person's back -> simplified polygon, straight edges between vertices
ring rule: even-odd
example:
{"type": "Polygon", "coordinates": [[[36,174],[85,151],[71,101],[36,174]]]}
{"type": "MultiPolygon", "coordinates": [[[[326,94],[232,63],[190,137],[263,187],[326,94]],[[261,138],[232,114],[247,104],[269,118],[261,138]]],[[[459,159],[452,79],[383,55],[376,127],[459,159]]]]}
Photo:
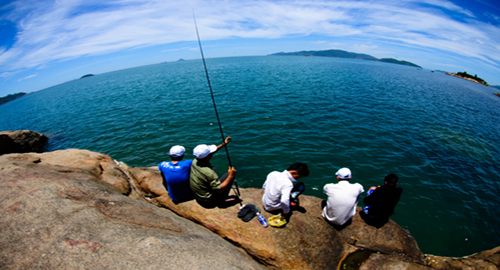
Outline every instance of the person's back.
{"type": "Polygon", "coordinates": [[[326,184],[324,187],[324,192],[328,197],[326,205],[323,209],[322,216],[330,222],[336,225],[343,225],[351,219],[356,213],[356,206],[359,195],[364,191],[363,187],[358,183],[352,184],[348,182],[351,178],[351,171],[347,168],[342,168],[336,173],[338,182],[337,184],[326,184]]]}
{"type": "Polygon", "coordinates": [[[263,206],[266,211],[270,211],[278,209],[282,209],[282,203],[283,203],[287,213],[289,212],[288,208],[289,202],[285,199],[289,198],[293,185],[292,181],[295,181],[295,179],[292,180],[292,176],[284,172],[276,171],[269,173],[263,185],[263,189],[265,190],[263,197],[263,206]]]}
{"type": "Polygon", "coordinates": [[[193,160],[183,160],[185,148],[181,146],[173,146],[170,151],[170,156],[173,160],[169,162],[161,162],[158,167],[163,177],[163,183],[170,197],[174,203],[177,203],[191,199],[192,199],[192,195],[189,183],[190,169],[193,160]]]}
{"type": "Polygon", "coordinates": [[[300,178],[309,176],[309,170],[306,163],[296,162],[291,165],[283,172],[274,171],[269,173],[263,185],[264,191],[265,189],[262,199],[264,209],[269,212],[277,211],[281,211],[282,218],[287,218],[291,215],[290,204],[291,206],[290,196],[294,186],[293,182],[300,178]]]}
{"type": "Polygon", "coordinates": [[[217,206],[226,205],[227,203],[236,202],[237,200],[228,196],[236,175],[236,170],[230,166],[227,173],[224,174],[219,178],[217,171],[215,169],[210,163],[212,156],[220,149],[225,146],[231,141],[231,137],[227,137],[224,142],[224,143],[218,146],[201,144],[194,148],[193,153],[196,159],[193,162],[191,166],[189,183],[194,196],[198,203],[203,206],[209,208],[217,206]]]}
{"type": "Polygon", "coordinates": [[[398,176],[394,174],[390,174],[385,177],[384,181],[385,185],[377,187],[372,187],[369,191],[363,202],[366,206],[364,208],[364,213],[368,215],[368,217],[374,219],[379,220],[382,222],[386,222],[389,217],[394,214],[394,210],[398,202],[403,191],[401,187],[397,187],[398,181],[398,176]]]}
{"type": "Polygon", "coordinates": [[[213,191],[220,189],[221,182],[219,180],[219,176],[210,163],[206,162],[200,162],[199,160],[195,159],[192,164],[190,174],[190,186],[197,200],[204,201],[210,201],[214,193],[213,191]]]}

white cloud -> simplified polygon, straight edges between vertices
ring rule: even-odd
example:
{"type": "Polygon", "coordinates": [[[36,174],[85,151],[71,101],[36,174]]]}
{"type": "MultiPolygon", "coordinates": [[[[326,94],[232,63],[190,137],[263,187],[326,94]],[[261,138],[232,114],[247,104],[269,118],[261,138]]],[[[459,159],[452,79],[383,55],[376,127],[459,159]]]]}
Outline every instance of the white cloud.
{"type": "Polygon", "coordinates": [[[19,82],[36,76],[38,75],[34,74],[32,75],[30,75],[26,77],[22,78],[18,80],[19,82]]]}
{"type": "MultiPolygon", "coordinates": [[[[132,0],[99,1],[95,0],[79,1],[72,0],[46,1],[20,0],[13,3],[16,9],[6,17],[16,21],[20,30],[12,47],[0,51],[0,71],[7,72],[38,67],[56,61],[62,61],[90,55],[99,55],[142,47],[185,41],[196,40],[192,15],[192,7],[195,11],[202,40],[228,39],[233,37],[274,39],[291,36],[321,35],[327,37],[355,37],[359,40],[389,42],[403,46],[443,51],[475,58],[492,65],[500,66],[500,28],[476,20],[475,15],[449,1],[435,0],[416,1],[412,0],[348,1],[227,1],[193,1],[187,6],[184,1],[132,0]],[[458,21],[451,18],[461,15],[464,20],[458,21]]],[[[371,46],[383,50],[382,45],[373,44],[364,48],[359,46],[367,54],[371,46]]]]}

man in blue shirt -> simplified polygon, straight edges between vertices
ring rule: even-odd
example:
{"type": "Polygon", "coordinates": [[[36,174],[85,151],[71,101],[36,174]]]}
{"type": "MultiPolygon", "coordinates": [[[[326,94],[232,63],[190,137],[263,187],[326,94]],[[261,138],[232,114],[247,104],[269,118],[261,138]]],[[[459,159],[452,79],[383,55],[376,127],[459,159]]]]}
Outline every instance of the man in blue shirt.
{"type": "Polygon", "coordinates": [[[185,149],[183,146],[176,145],[171,148],[169,154],[171,158],[172,162],[161,162],[158,167],[163,177],[163,183],[168,192],[169,195],[173,202],[177,204],[178,203],[189,200],[193,198],[189,183],[190,169],[193,160],[187,160],[183,161],[185,149]]]}

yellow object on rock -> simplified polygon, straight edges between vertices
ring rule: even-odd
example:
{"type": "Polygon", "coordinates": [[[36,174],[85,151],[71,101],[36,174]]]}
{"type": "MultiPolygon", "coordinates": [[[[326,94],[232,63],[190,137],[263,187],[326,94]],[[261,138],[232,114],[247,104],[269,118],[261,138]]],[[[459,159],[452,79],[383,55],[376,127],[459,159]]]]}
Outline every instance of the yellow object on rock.
{"type": "Polygon", "coordinates": [[[277,227],[281,227],[285,226],[287,222],[286,219],[282,219],[281,216],[282,215],[276,215],[269,217],[268,222],[270,226],[277,227]]]}

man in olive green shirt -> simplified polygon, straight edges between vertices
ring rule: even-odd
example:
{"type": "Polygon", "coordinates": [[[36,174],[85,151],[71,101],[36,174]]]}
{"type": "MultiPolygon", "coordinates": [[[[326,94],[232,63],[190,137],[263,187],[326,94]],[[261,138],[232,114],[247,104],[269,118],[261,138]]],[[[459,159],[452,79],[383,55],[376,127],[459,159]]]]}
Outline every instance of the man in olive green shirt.
{"type": "Polygon", "coordinates": [[[214,207],[226,201],[236,174],[234,167],[229,167],[228,172],[219,178],[216,170],[210,163],[212,156],[220,149],[225,146],[231,141],[231,137],[227,137],[222,145],[219,146],[202,144],[197,146],[193,151],[193,153],[196,158],[193,162],[190,169],[190,187],[198,203],[205,207],[214,207]]]}

